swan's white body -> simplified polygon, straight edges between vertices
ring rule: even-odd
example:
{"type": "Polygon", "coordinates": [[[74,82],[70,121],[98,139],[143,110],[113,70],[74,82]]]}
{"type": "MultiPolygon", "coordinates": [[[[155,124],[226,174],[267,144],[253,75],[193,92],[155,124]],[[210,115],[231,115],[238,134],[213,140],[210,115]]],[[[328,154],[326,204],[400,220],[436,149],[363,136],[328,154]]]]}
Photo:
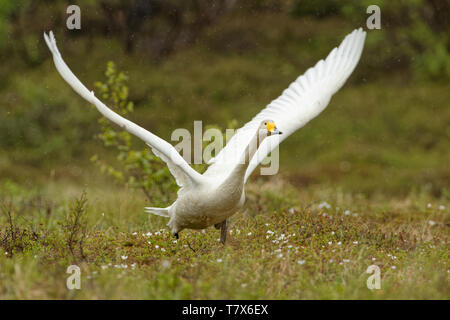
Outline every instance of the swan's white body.
{"type": "Polygon", "coordinates": [[[175,235],[184,228],[201,229],[222,222],[235,213],[238,208],[243,205],[245,198],[244,185],[250,175],[260,162],[287,137],[320,113],[328,104],[332,95],[340,89],[355,68],[361,55],[366,33],[360,28],[347,35],[339,47],[333,49],[325,60],[320,60],[316,65],[294,81],[277,99],[273,101],[235,134],[222,151],[210,161],[207,171],[202,175],[192,169],[171,144],[115,113],[105,105],[79,81],[64,62],[57,48],[55,39],[52,32],[48,35],[44,33],[45,40],[52,53],[55,65],[60,74],[73,89],[86,100],[94,105],[105,117],[144,141],[150,146],[155,154],[165,161],[180,188],[177,200],[168,208],[146,208],[148,212],[170,218],[168,225],[175,235]],[[283,135],[261,137],[261,120],[272,119],[283,132],[283,135]]]}

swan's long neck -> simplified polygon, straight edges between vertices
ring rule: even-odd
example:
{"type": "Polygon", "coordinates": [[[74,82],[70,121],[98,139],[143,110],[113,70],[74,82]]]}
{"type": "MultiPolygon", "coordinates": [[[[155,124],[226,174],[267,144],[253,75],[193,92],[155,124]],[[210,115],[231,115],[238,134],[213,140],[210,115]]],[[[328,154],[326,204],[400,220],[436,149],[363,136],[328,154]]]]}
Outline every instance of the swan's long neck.
{"type": "Polygon", "coordinates": [[[240,184],[244,182],[245,174],[251,160],[255,154],[259,147],[263,139],[259,134],[259,128],[249,143],[242,154],[238,163],[233,169],[228,177],[223,184],[232,185],[240,184]]]}

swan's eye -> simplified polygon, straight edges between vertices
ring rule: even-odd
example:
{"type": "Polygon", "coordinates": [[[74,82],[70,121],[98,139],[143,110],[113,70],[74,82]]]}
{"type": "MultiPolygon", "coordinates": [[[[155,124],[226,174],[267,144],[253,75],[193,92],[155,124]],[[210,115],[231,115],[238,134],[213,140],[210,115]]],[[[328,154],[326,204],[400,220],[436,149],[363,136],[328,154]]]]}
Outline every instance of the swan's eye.
{"type": "Polygon", "coordinates": [[[266,127],[269,132],[273,132],[276,127],[275,123],[271,122],[264,123],[266,124],[266,127]]]}

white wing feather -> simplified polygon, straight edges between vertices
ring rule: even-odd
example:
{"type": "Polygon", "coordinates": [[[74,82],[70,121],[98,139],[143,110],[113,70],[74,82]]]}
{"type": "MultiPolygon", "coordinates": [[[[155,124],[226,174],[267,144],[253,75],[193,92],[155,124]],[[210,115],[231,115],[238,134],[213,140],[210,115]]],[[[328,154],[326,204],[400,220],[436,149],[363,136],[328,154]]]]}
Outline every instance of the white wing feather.
{"type": "Polygon", "coordinates": [[[269,153],[273,151],[281,142],[316,116],[327,106],[333,94],[339,90],[353,71],[360,59],[365,39],[366,33],[360,28],[347,35],[338,48],[332,50],[325,60],[320,60],[317,64],[295,80],[280,96],[260,112],[249,122],[239,129],[217,156],[209,161],[213,163],[203,175],[208,176],[215,176],[228,173],[230,169],[236,165],[236,155],[240,155],[249,143],[261,122],[266,119],[274,120],[277,127],[283,134],[269,137],[265,139],[252,159],[246,173],[245,182],[253,171],[269,153]]]}
{"type": "Polygon", "coordinates": [[[188,164],[172,145],[155,135],[134,123],[124,118],[111,110],[97,98],[95,97],[94,92],[87,89],[71,71],[62,58],[57,47],[53,32],[50,31],[49,35],[44,33],[45,40],[53,56],[54,63],[58,71],[65,81],[81,96],[96,107],[99,112],[108,119],[142,140],[151,147],[155,154],[167,163],[169,169],[180,187],[185,186],[191,183],[199,183],[204,180],[203,176],[188,165],[188,164]]]}

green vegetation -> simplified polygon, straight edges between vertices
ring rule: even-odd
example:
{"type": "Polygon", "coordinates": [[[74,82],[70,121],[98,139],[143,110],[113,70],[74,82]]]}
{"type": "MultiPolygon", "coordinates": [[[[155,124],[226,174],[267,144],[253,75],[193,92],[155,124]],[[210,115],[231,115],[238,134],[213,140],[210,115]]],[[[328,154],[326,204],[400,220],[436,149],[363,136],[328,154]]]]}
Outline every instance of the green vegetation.
{"type": "Polygon", "coordinates": [[[380,31],[368,40],[366,47],[373,54],[370,54],[368,64],[380,71],[389,71],[393,65],[406,67],[411,75],[421,79],[436,79],[443,78],[450,79],[450,54],[448,50],[450,46],[450,37],[448,32],[450,25],[449,12],[449,4],[436,0],[401,0],[397,1],[381,0],[354,0],[343,3],[337,0],[294,0],[291,9],[292,14],[299,17],[312,16],[323,18],[340,15],[358,25],[364,25],[367,17],[361,14],[371,5],[379,6],[383,26],[380,31]]]}
{"type": "Polygon", "coordinates": [[[2,194],[9,194],[9,201],[2,207],[0,237],[0,283],[0,298],[76,298],[207,299],[373,299],[378,298],[401,299],[448,299],[450,295],[448,284],[448,210],[450,203],[447,199],[437,200],[424,193],[415,193],[405,198],[379,197],[371,199],[333,189],[311,188],[300,190],[278,178],[272,178],[266,181],[258,180],[249,184],[247,209],[232,218],[227,246],[219,244],[219,232],[213,228],[200,232],[187,230],[181,233],[180,240],[176,241],[164,225],[165,219],[142,213],[146,197],[140,193],[106,187],[89,189],[90,202],[63,197],[60,189],[28,190],[11,182],[1,185],[2,194]],[[67,266],[77,264],[81,269],[81,289],[71,291],[66,289],[67,266]],[[365,285],[369,275],[364,272],[373,263],[381,268],[381,290],[370,291],[365,285]],[[329,206],[316,200],[327,201],[329,206]]]}
{"type": "MultiPolygon", "coordinates": [[[[176,184],[169,171],[166,165],[161,159],[154,155],[148,146],[145,146],[143,150],[133,150],[131,143],[132,135],[124,130],[118,131],[112,127],[108,120],[102,117],[99,121],[102,133],[97,136],[103,142],[105,147],[111,147],[116,149],[118,163],[125,170],[117,169],[102,160],[96,154],[90,159],[98,165],[102,173],[106,173],[114,178],[119,182],[135,189],[141,189],[149,200],[156,205],[161,205],[161,202],[166,202],[172,198],[168,194],[174,194],[176,190],[176,184]]],[[[133,103],[128,100],[128,88],[126,85],[127,78],[123,72],[117,72],[114,63],[109,62],[105,74],[108,80],[104,83],[100,82],[95,83],[100,95],[113,110],[124,116],[133,111],[133,103]]]]}
{"type": "MultiPolygon", "coordinates": [[[[88,298],[178,299],[182,298],[281,299],[449,299],[450,139],[450,92],[444,66],[448,64],[448,41],[437,27],[415,14],[406,14],[403,20],[385,2],[379,4],[389,24],[382,24],[382,31],[369,31],[366,46],[358,68],[320,116],[284,142],[280,148],[280,173],[276,176],[250,178],[245,208],[231,219],[229,241],[225,247],[218,242],[219,232],[212,227],[204,232],[184,230],[176,243],[165,226],[168,220],[144,213],[143,206],[168,205],[177,191],[166,167],[139,141],[99,118],[98,112],[75,94],[58,75],[42,40],[42,30],[54,29],[63,57],[77,76],[112,108],[168,141],[173,128],[192,128],[194,120],[203,120],[203,126],[227,127],[245,123],[301,73],[324,56],[367,17],[363,8],[355,4],[333,11],[333,1],[326,1],[318,16],[295,1],[264,1],[253,7],[247,5],[203,26],[195,41],[155,61],[139,46],[129,51],[122,34],[100,32],[101,18],[87,9],[81,32],[64,31],[64,1],[55,1],[55,6],[20,8],[0,0],[0,17],[14,17],[0,20],[0,38],[14,31],[15,36],[0,43],[0,56],[10,56],[8,63],[1,65],[0,100],[0,298],[88,298]],[[382,290],[370,291],[366,286],[366,268],[373,263],[381,267],[382,290]],[[66,289],[67,267],[73,263],[82,268],[82,290],[66,289]],[[425,37],[431,44],[417,46],[425,37]],[[51,21],[44,16],[58,17],[51,21]]],[[[414,1],[414,6],[429,6],[433,1],[414,1]]]]}

